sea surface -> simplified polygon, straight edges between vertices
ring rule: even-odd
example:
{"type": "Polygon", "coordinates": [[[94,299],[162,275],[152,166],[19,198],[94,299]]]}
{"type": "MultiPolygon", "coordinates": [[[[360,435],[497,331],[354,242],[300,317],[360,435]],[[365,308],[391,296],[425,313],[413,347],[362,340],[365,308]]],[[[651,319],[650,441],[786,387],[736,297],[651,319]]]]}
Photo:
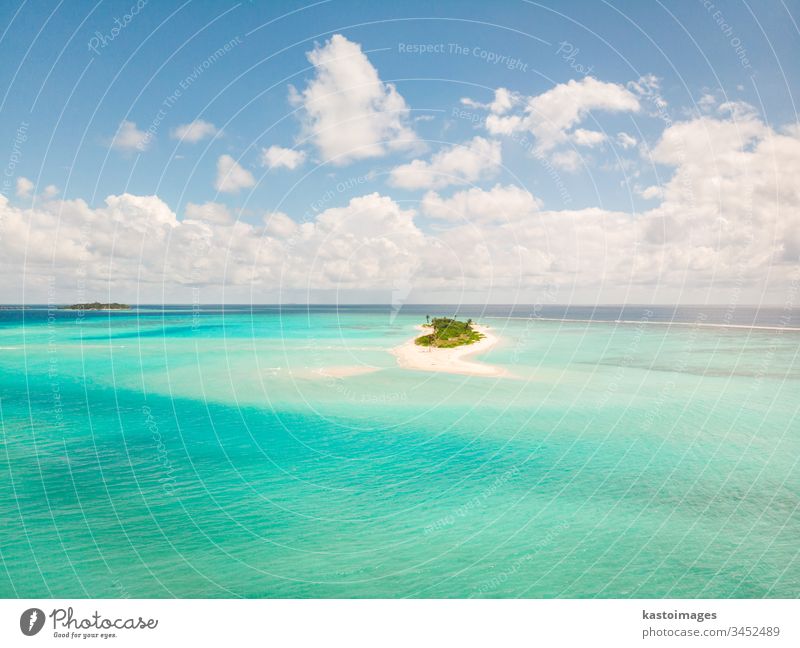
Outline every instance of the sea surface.
{"type": "Polygon", "coordinates": [[[492,326],[501,342],[479,359],[509,369],[510,378],[473,377],[401,370],[387,350],[409,339],[426,315],[455,315],[453,306],[140,307],[132,312],[75,312],[43,307],[0,310],[0,597],[798,597],[800,588],[800,312],[786,309],[625,307],[459,307],[457,314],[492,326]]]}

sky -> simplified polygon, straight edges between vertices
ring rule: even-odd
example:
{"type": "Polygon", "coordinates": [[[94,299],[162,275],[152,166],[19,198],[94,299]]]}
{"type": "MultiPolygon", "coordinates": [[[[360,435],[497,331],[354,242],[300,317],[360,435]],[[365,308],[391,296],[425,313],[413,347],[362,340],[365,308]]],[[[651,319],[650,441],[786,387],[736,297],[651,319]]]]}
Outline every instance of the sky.
{"type": "Polygon", "coordinates": [[[108,300],[141,303],[645,303],[795,305],[800,296],[800,134],[795,97],[800,77],[799,2],[467,1],[385,3],[360,1],[260,2],[122,0],[85,3],[11,1],[0,4],[0,192],[0,301],[10,304],[108,300]]]}

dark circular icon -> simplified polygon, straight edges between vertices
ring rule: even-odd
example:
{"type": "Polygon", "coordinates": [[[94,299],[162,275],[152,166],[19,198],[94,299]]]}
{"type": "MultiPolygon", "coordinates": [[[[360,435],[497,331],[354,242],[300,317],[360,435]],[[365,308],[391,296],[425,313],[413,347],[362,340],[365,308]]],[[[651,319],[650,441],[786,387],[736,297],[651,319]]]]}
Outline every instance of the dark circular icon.
{"type": "Polygon", "coordinates": [[[31,608],[22,613],[20,620],[20,628],[23,634],[27,636],[32,636],[37,634],[42,628],[45,622],[45,616],[43,611],[38,608],[31,608]]]}

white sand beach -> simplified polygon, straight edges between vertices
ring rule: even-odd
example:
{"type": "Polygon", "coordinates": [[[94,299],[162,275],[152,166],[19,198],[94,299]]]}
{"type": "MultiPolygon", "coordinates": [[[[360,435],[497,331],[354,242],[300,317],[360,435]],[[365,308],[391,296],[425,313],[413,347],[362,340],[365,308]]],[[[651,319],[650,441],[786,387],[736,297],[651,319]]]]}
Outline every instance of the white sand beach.
{"type": "MultiPolygon", "coordinates": [[[[408,369],[449,373],[475,376],[500,377],[509,375],[505,369],[473,360],[471,357],[488,350],[498,343],[498,339],[487,326],[472,325],[474,329],[483,334],[484,338],[479,341],[469,345],[453,348],[435,348],[416,345],[414,341],[417,336],[403,344],[390,350],[396,357],[399,366],[408,369]]],[[[418,330],[424,333],[430,331],[422,326],[416,326],[418,330]]]]}

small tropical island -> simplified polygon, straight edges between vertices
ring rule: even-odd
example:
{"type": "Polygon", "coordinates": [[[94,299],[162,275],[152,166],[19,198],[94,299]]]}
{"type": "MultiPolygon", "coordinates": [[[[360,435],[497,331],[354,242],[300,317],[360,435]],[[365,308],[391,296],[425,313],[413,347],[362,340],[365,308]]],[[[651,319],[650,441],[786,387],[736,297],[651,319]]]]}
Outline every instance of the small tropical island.
{"type": "Polygon", "coordinates": [[[432,329],[432,333],[415,338],[415,344],[425,347],[444,348],[453,348],[475,343],[485,338],[484,334],[477,331],[472,327],[473,322],[470,318],[466,322],[446,317],[436,317],[432,319],[428,318],[428,323],[422,327],[432,329]]]}
{"type": "Polygon", "coordinates": [[[473,357],[489,350],[499,341],[487,325],[480,326],[471,320],[461,321],[446,317],[437,317],[432,319],[428,315],[426,323],[414,327],[423,334],[410,339],[402,345],[390,349],[400,367],[411,370],[491,377],[510,377],[511,375],[505,368],[473,360],[473,357]]]}
{"type": "Polygon", "coordinates": [[[62,310],[94,310],[98,311],[113,310],[131,310],[131,306],[126,304],[118,303],[107,303],[94,302],[90,303],[82,303],[58,307],[62,310]]]}

